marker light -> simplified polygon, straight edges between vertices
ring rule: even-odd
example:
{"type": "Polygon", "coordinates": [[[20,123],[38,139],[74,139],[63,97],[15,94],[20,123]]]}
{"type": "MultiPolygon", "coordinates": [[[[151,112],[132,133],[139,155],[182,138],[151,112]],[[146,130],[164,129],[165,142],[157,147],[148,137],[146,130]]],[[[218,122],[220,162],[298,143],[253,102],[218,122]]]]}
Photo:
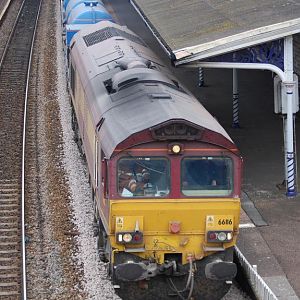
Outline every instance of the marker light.
{"type": "Polygon", "coordinates": [[[209,239],[211,240],[215,240],[217,237],[216,233],[212,232],[209,234],[209,239]]]}
{"type": "Polygon", "coordinates": [[[180,146],[176,144],[177,145],[173,145],[172,148],[172,152],[175,154],[177,154],[181,152],[181,147],[180,146]]]}
{"type": "Polygon", "coordinates": [[[129,233],[125,233],[123,236],[123,241],[127,243],[131,242],[132,238],[132,235],[129,233]]]}
{"type": "Polygon", "coordinates": [[[118,242],[122,242],[123,240],[122,234],[118,234],[118,242]]]}
{"type": "Polygon", "coordinates": [[[231,232],[230,232],[228,233],[227,234],[227,240],[232,240],[232,236],[233,237],[231,232]]]}
{"type": "Polygon", "coordinates": [[[117,232],[116,235],[116,242],[120,244],[141,244],[143,241],[143,233],[140,231],[135,231],[133,232],[117,232]]]}
{"type": "Polygon", "coordinates": [[[168,153],[171,154],[175,155],[182,154],[184,151],[184,144],[182,144],[177,142],[173,143],[175,142],[168,144],[168,153]]]}
{"type": "Polygon", "coordinates": [[[142,237],[140,234],[135,234],[133,238],[135,242],[137,242],[141,241],[142,237]]]}

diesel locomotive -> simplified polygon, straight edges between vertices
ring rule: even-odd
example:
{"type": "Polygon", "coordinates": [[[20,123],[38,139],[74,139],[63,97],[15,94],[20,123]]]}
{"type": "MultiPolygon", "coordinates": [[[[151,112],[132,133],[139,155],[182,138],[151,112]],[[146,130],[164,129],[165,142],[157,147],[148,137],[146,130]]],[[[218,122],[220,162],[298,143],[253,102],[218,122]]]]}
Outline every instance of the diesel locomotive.
{"type": "Polygon", "coordinates": [[[236,145],[217,121],[183,85],[178,81],[160,59],[149,48],[140,37],[126,27],[109,21],[103,21],[85,27],[75,34],[69,45],[69,86],[72,110],[72,124],[79,147],[86,159],[93,193],[95,224],[100,258],[107,263],[108,272],[119,295],[123,299],[220,299],[228,290],[237,270],[233,260],[233,250],[239,230],[242,161],[236,145]]]}

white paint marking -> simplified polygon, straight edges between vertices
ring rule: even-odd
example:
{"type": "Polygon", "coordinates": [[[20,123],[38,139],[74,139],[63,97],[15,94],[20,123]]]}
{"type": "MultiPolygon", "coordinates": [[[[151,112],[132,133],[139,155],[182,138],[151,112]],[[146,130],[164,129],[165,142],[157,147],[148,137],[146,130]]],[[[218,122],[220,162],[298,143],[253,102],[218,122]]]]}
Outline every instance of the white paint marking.
{"type": "Polygon", "coordinates": [[[252,223],[247,223],[243,224],[239,224],[239,228],[253,228],[256,226],[252,223]]]}

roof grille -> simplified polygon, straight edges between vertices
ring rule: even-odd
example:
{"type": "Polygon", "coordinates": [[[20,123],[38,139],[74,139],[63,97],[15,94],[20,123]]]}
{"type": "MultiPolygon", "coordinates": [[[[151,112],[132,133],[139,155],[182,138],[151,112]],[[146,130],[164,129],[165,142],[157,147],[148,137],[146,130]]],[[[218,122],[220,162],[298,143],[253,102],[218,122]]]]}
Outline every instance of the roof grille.
{"type": "Polygon", "coordinates": [[[115,36],[120,36],[132,41],[143,46],[147,46],[146,45],[143,41],[143,40],[138,37],[113,27],[106,27],[106,28],[96,31],[83,37],[84,40],[87,46],[88,47],[96,44],[115,36]]]}
{"type": "Polygon", "coordinates": [[[172,98],[170,94],[162,93],[154,93],[149,95],[151,99],[172,99],[172,98]]]}

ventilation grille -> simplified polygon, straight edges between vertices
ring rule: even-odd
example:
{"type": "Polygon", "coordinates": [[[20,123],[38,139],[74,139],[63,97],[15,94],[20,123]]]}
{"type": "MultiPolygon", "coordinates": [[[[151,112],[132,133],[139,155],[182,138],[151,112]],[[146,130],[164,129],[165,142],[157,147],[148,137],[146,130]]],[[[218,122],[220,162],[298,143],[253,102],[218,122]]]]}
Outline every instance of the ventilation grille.
{"type": "Polygon", "coordinates": [[[87,35],[83,37],[84,40],[87,46],[88,47],[96,44],[115,36],[120,36],[125,38],[135,43],[139,44],[143,46],[147,46],[146,45],[143,41],[143,40],[138,37],[118,29],[113,27],[108,27],[103,29],[102,29],[87,35]]]}

